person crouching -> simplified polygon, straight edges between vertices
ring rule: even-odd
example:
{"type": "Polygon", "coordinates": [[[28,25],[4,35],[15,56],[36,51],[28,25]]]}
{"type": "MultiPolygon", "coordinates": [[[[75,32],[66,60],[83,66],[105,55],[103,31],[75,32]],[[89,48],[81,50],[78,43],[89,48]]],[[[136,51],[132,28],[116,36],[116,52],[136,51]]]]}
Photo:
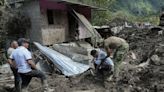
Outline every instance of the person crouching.
{"type": "Polygon", "coordinates": [[[95,68],[96,72],[96,76],[98,79],[99,80],[103,80],[104,81],[109,80],[110,76],[113,74],[114,66],[113,62],[110,57],[107,56],[106,52],[102,51],[103,50],[98,51],[96,50],[92,50],[90,54],[93,56],[93,61],[95,68]]]}

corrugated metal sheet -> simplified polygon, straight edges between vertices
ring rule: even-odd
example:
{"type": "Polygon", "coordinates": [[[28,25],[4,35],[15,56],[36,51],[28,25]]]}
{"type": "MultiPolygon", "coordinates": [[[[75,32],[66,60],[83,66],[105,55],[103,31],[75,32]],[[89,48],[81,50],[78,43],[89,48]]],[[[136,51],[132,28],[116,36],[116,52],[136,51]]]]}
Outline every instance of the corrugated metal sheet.
{"type": "Polygon", "coordinates": [[[75,62],[71,59],[58,52],[47,47],[43,46],[40,44],[36,42],[34,42],[34,43],[41,52],[50,59],[59,70],[61,70],[62,73],[66,76],[75,76],[85,72],[86,71],[90,68],[89,65],[87,65],[75,62]]]}

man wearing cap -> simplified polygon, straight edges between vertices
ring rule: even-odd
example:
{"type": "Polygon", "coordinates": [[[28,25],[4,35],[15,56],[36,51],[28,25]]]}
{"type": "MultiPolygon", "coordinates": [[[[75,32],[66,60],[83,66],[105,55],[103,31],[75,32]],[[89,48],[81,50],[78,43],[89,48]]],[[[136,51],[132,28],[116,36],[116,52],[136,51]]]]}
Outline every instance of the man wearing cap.
{"type": "Polygon", "coordinates": [[[103,50],[98,51],[96,50],[92,50],[90,54],[93,56],[93,62],[96,70],[97,76],[98,77],[102,78],[104,80],[108,80],[108,78],[112,75],[114,67],[113,61],[110,59],[111,58],[107,56],[106,52],[102,51],[103,50]]]}
{"type": "Polygon", "coordinates": [[[107,52],[108,54],[108,56],[113,55],[114,55],[113,57],[114,65],[115,63],[114,76],[117,77],[118,77],[119,72],[120,68],[120,64],[121,64],[125,56],[129,49],[129,45],[124,39],[114,36],[112,36],[104,40],[104,44],[107,52]]]}
{"type": "Polygon", "coordinates": [[[23,38],[20,38],[18,41],[19,47],[12,53],[10,57],[14,62],[15,66],[18,70],[18,72],[22,80],[22,91],[23,91],[27,92],[27,88],[33,76],[34,77],[40,78],[42,83],[44,92],[49,92],[48,86],[45,74],[42,72],[38,70],[37,70],[36,66],[32,60],[32,56],[30,52],[27,48],[29,47],[29,41],[23,38]]]}

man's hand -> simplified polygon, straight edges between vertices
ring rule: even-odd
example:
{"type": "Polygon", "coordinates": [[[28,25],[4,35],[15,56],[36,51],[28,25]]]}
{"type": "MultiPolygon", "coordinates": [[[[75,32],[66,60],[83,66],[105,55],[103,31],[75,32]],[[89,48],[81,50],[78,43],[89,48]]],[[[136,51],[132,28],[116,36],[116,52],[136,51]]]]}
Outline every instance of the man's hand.
{"type": "Polygon", "coordinates": [[[107,47],[105,47],[106,52],[109,57],[112,55],[113,51],[111,48],[107,47]]]}
{"type": "Polygon", "coordinates": [[[9,65],[12,65],[12,61],[13,60],[9,59],[7,61],[9,65]]]}
{"type": "Polygon", "coordinates": [[[31,59],[27,61],[28,63],[31,67],[32,68],[36,70],[37,70],[35,63],[31,60],[31,59]]]}
{"type": "Polygon", "coordinates": [[[14,61],[10,59],[7,60],[9,61],[7,61],[10,66],[14,68],[16,68],[16,65],[14,61]]]}

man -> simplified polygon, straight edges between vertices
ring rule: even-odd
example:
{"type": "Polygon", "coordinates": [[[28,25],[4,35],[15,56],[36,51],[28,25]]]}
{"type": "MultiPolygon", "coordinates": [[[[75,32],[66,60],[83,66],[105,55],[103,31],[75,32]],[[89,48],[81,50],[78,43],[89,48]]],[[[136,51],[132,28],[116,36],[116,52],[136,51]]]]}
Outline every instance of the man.
{"type": "Polygon", "coordinates": [[[104,79],[102,80],[106,79],[104,80],[109,80],[107,79],[111,76],[109,75],[112,75],[113,70],[114,66],[113,61],[109,58],[111,57],[108,57],[106,53],[104,51],[100,50],[101,51],[93,50],[92,50],[90,54],[94,57],[93,60],[97,75],[97,77],[100,77],[104,79]]]}
{"type": "Polygon", "coordinates": [[[22,92],[23,90],[27,91],[27,88],[32,78],[32,77],[36,77],[41,79],[42,84],[44,92],[45,92],[49,91],[47,82],[46,77],[41,71],[37,70],[36,66],[32,60],[32,56],[30,52],[29,52],[27,48],[29,47],[29,43],[28,40],[24,39],[25,38],[20,38],[18,41],[19,47],[11,54],[10,58],[15,61],[16,68],[18,69],[18,73],[20,74],[22,81],[22,92]]]}
{"type": "Polygon", "coordinates": [[[18,47],[18,45],[17,41],[13,40],[15,41],[11,41],[10,46],[7,51],[8,57],[9,57],[14,50],[18,47]]]}
{"type": "Polygon", "coordinates": [[[124,59],[124,57],[128,51],[129,49],[129,44],[123,39],[118,37],[112,36],[104,40],[104,44],[107,52],[109,56],[113,54],[114,56],[113,55],[113,59],[115,64],[115,69],[114,74],[115,72],[114,76],[117,77],[118,77],[120,64],[121,64],[123,59],[124,59]],[[115,51],[114,55],[113,53],[115,51]]]}
{"type": "MultiPolygon", "coordinates": [[[[17,72],[17,70],[18,69],[14,68],[14,66],[11,60],[9,58],[8,61],[8,62],[13,73],[14,77],[15,91],[18,92],[19,92],[20,88],[19,84],[20,80],[20,78],[17,72]]],[[[10,57],[10,56],[14,50],[18,47],[18,45],[17,41],[11,41],[10,46],[7,51],[8,58],[9,57],[10,57]]]]}

